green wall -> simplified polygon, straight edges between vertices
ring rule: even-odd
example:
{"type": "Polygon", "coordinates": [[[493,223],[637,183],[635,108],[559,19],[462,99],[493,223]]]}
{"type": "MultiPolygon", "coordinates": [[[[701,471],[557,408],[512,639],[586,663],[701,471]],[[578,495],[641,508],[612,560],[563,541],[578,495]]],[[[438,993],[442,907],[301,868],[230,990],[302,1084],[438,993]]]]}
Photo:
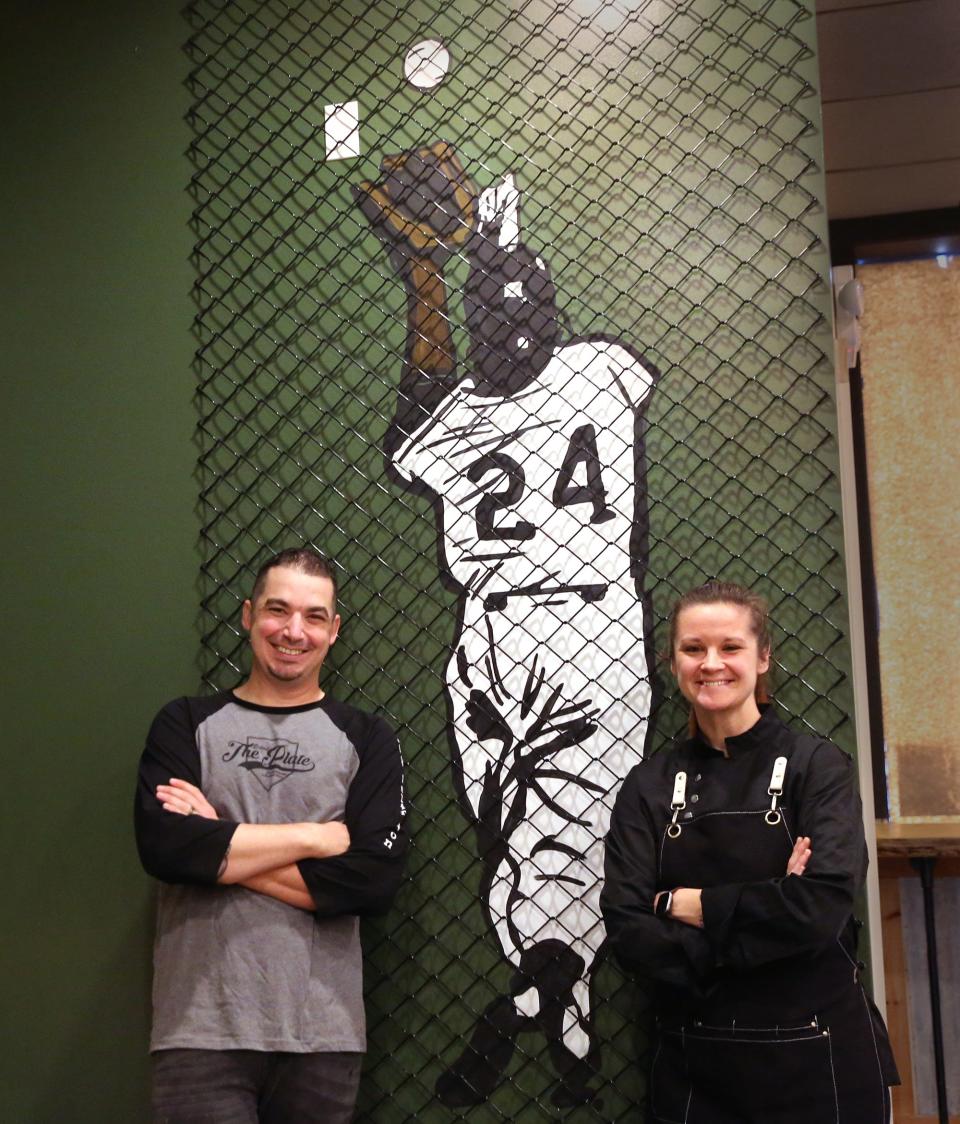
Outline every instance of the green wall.
{"type": "MultiPolygon", "coordinates": [[[[1,1120],[128,1122],[145,1120],[151,888],[136,860],[129,816],[136,759],[148,721],[163,700],[198,684],[198,534],[191,283],[190,213],[185,40],[189,24],[168,0],[37,0],[4,20],[5,140],[2,172],[5,239],[3,478],[6,487],[3,678],[8,717],[6,789],[0,826],[9,875],[4,897],[1,1120]]],[[[666,373],[650,451],[660,473],[674,456],[679,480],[686,481],[684,441],[702,456],[743,417],[712,427],[718,400],[706,395],[709,380],[729,411],[731,378],[745,417],[793,434],[799,456],[818,451],[833,425],[829,366],[772,338],[770,325],[829,344],[824,317],[816,324],[814,306],[829,309],[825,286],[814,290],[811,308],[767,309],[762,294],[743,308],[763,311],[762,332],[734,304],[735,339],[718,326],[703,347],[676,295],[648,289],[654,263],[632,258],[624,294],[638,292],[646,313],[633,329],[666,373]],[[813,380],[773,384],[782,373],[769,354],[814,370],[813,380]]],[[[831,629],[828,645],[798,629],[786,651],[794,709],[830,729],[847,708],[848,685],[799,683],[810,643],[846,668],[842,599],[825,606],[831,629]]],[[[816,535],[797,546],[792,538],[803,519],[777,531],[779,550],[842,585],[835,483],[828,481],[824,538],[832,547],[822,562],[816,535]]],[[[688,558],[703,547],[684,527],[704,529],[702,503],[659,484],[657,518],[688,558]]],[[[433,759],[417,761],[422,788],[449,783],[445,744],[439,741],[433,759]]],[[[405,889],[409,911],[397,950],[416,947],[423,884],[405,889]]],[[[408,1060],[399,1050],[372,1093],[394,1103],[408,1060]]],[[[402,1000],[430,964],[411,956],[392,980],[402,1000]]],[[[364,645],[363,620],[354,620],[353,643],[370,657],[369,676],[383,685],[381,653],[364,645]]],[[[730,532],[717,505],[707,510],[731,541],[755,537],[752,515],[730,532]]],[[[642,187],[647,207],[659,184],[664,216],[673,209],[667,178],[642,187]]],[[[369,424],[371,414],[361,394],[342,425],[369,424]]],[[[378,441],[363,454],[379,480],[378,441]]],[[[406,42],[420,26],[413,17],[395,33],[406,42]]],[[[344,678],[363,692],[362,669],[349,667],[344,678]]],[[[342,560],[364,582],[356,548],[342,560]]],[[[404,522],[403,510],[391,499],[382,516],[404,522]]],[[[449,829],[452,836],[463,828],[448,800],[449,829]]],[[[633,1015],[623,989],[618,1025],[633,1015]]],[[[761,465],[764,442],[742,448],[761,465]]],[[[389,983],[390,957],[373,965],[389,983]]],[[[752,502],[739,496],[728,502],[748,514],[752,502]]],[[[662,546],[658,573],[673,573],[662,546]]],[[[642,213],[642,222],[656,231],[657,214],[642,213]]],[[[740,274],[714,294],[718,305],[740,274]]],[[[372,331],[358,343],[377,351],[372,331]]],[[[815,131],[801,140],[819,152],[815,131]]],[[[730,466],[731,479],[753,470],[730,466]]],[[[364,230],[374,263],[379,251],[364,230]]],[[[802,65],[815,74],[812,51],[802,65]]],[[[807,217],[822,229],[822,211],[807,217]]],[[[383,1030],[380,1051],[393,1045],[383,1030]]]]}
{"type": "Polygon", "coordinates": [[[5,296],[0,308],[3,324],[3,683],[5,700],[3,850],[5,860],[0,1118],[9,1121],[133,1122],[145,1119],[151,889],[136,860],[130,820],[135,763],[147,724],[164,699],[196,686],[196,554],[189,220],[184,28],[177,4],[147,0],[38,1],[5,9],[3,36],[4,121],[3,196],[5,296]]]}

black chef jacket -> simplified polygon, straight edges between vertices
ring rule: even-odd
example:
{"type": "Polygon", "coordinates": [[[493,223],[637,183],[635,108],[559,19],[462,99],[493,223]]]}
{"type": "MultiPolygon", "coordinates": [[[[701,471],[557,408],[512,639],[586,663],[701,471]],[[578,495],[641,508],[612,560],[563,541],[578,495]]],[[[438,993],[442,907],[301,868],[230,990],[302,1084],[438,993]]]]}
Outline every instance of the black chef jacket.
{"type": "Polygon", "coordinates": [[[644,761],[629,773],[618,795],[606,843],[605,882],[600,901],[611,947],[621,964],[656,980],[656,1007],[661,1028],[720,1027],[818,1027],[830,1015],[845,1041],[832,1044],[844,1067],[858,1066],[862,1046],[868,1045],[871,1070],[885,1085],[898,1080],[883,1023],[864,996],[859,982],[853,904],[868,867],[860,804],[851,759],[826,739],[793,731],[766,705],[755,727],[726,741],[728,758],[697,736],[644,761]],[[652,914],[654,894],[680,886],[702,888],[703,930],[652,914]],[[810,836],[812,853],[804,875],[785,875],[787,861],[798,836],[810,836]],[[684,808],[670,810],[677,772],[687,773],[684,808]],[[769,793],[776,758],[787,758],[781,796],[769,793]]]}

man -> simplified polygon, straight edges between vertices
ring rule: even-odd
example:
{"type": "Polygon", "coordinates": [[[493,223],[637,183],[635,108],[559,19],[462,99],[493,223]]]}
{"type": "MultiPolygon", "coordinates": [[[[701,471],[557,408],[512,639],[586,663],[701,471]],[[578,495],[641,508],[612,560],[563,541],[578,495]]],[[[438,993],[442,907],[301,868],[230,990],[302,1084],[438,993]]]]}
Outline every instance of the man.
{"type": "Polygon", "coordinates": [[[139,853],[146,871],[161,880],[154,959],[153,1108],[158,1122],[340,1122],[352,1117],[365,1041],[358,917],[386,910],[399,884],[406,842],[401,758],[396,736],[383,720],[330,698],[319,686],[318,675],[339,630],[334,572],[318,552],[304,548],[284,551],[264,564],[241,614],[253,657],[250,675],[239,687],[207,698],[179,698],[162,709],[152,725],[140,765],[134,815],[139,853]]]}

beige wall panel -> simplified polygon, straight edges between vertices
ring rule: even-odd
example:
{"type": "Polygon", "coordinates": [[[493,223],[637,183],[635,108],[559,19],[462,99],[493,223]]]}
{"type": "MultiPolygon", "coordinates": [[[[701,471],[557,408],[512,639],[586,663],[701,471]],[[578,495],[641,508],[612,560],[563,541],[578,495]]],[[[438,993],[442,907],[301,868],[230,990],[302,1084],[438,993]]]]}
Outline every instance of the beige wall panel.
{"type": "Polygon", "coordinates": [[[957,573],[960,550],[960,511],[955,493],[960,399],[960,260],[951,259],[944,269],[933,260],[870,266],[857,269],[866,291],[863,350],[864,408],[874,559],[880,609],[880,660],[892,814],[894,818],[960,817],[957,758],[960,753],[960,696],[947,655],[955,649],[960,613],[957,573]]]}
{"type": "Polygon", "coordinates": [[[846,98],[894,94],[919,89],[932,89],[955,86],[957,82],[957,61],[960,56],[960,4],[955,0],[913,0],[909,2],[828,12],[822,9],[818,15],[818,39],[822,80],[821,94],[825,102],[846,98]]]}
{"type": "Polygon", "coordinates": [[[953,207],[960,198],[960,159],[936,163],[886,168],[869,168],[857,171],[826,173],[826,183],[829,213],[832,220],[868,215],[953,207]]]}
{"type": "Polygon", "coordinates": [[[905,0],[816,0],[816,11],[818,15],[833,12],[866,7],[873,8],[886,4],[901,4],[905,0]]]}
{"type": "MultiPolygon", "coordinates": [[[[960,86],[950,90],[925,91],[888,97],[837,102],[824,105],[825,158],[830,171],[937,161],[952,157],[960,158],[960,86]]],[[[952,201],[960,199],[960,183],[952,201]]]]}

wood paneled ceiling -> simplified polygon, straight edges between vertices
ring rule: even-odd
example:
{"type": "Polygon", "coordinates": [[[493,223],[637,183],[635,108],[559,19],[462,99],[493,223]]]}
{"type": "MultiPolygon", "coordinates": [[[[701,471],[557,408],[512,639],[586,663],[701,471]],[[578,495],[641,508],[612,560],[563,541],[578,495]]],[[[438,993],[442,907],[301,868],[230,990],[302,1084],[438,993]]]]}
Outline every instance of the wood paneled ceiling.
{"type": "Polygon", "coordinates": [[[822,95],[828,212],[831,220],[960,206],[960,0],[816,0],[822,95]]]}

